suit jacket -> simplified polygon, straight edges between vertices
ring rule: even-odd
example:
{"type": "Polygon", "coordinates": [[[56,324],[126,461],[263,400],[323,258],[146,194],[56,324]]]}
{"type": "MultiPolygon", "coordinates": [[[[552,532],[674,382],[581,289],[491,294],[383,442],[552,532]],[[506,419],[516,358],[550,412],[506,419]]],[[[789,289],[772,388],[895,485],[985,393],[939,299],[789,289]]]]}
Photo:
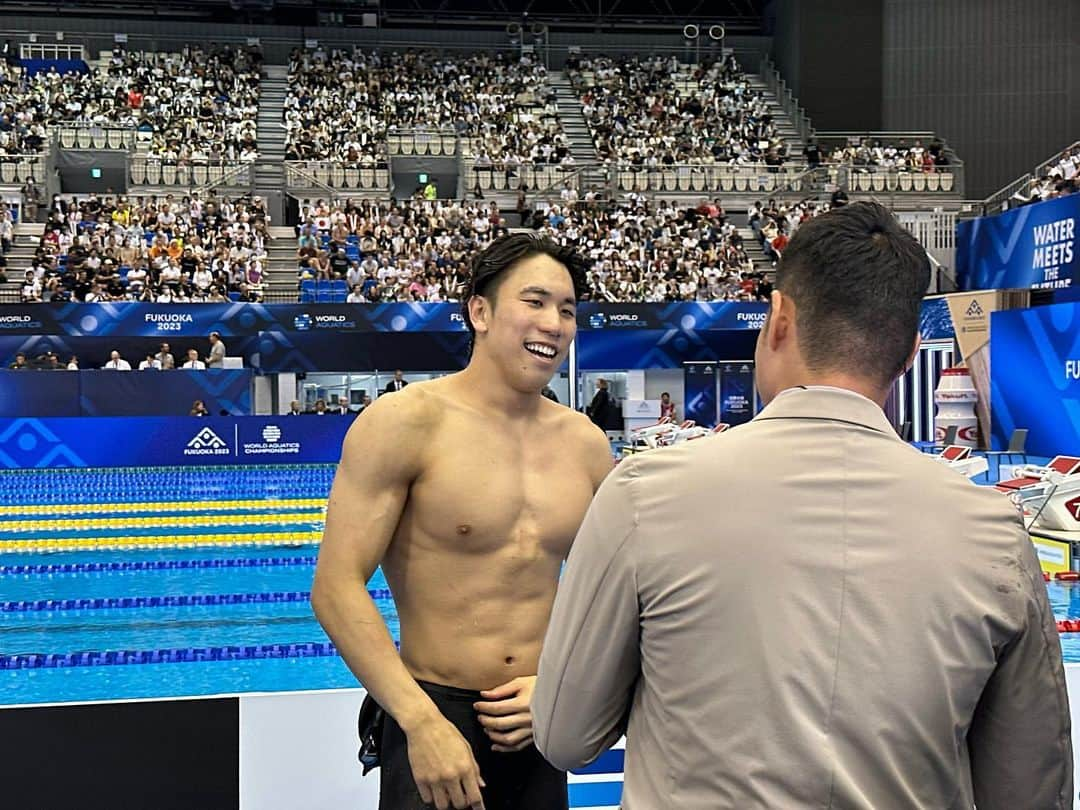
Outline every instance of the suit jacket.
{"type": "Polygon", "coordinates": [[[785,391],[748,424],[714,437],[633,456],[620,464],[598,491],[572,548],[544,642],[532,704],[536,746],[557,768],[579,767],[627,732],[623,810],[752,810],[770,808],[913,808],[1001,810],[1073,807],[1069,709],[1058,637],[1036,556],[1014,506],[999,492],[979,487],[900,441],[878,405],[848,390],[820,387],[785,391]]]}
{"type": "Polygon", "coordinates": [[[409,383],[405,380],[399,381],[392,380],[384,387],[384,393],[391,393],[402,389],[409,383]]]}

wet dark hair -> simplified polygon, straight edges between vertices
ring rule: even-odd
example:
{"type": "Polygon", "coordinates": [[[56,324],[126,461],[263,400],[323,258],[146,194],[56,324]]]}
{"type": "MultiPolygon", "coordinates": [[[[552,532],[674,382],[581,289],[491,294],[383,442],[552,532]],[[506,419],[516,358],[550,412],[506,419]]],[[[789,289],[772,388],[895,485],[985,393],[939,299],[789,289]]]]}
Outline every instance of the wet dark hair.
{"type": "Polygon", "coordinates": [[[505,276],[505,271],[521,260],[538,255],[546,255],[565,266],[571,278],[576,299],[581,299],[588,289],[586,261],[575,249],[560,245],[550,238],[529,232],[510,234],[496,239],[473,259],[470,275],[461,294],[462,317],[470,333],[470,352],[475,339],[475,329],[471,321],[468,309],[470,298],[481,294],[490,300],[493,308],[498,288],[505,276]]]}
{"type": "Polygon", "coordinates": [[[932,270],[925,250],[886,208],[875,202],[856,202],[815,217],[800,226],[784,252],[777,269],[775,288],[795,302],[799,342],[804,361],[811,370],[844,370],[886,385],[902,372],[912,350],[919,327],[921,301],[928,288],[932,270]]]}

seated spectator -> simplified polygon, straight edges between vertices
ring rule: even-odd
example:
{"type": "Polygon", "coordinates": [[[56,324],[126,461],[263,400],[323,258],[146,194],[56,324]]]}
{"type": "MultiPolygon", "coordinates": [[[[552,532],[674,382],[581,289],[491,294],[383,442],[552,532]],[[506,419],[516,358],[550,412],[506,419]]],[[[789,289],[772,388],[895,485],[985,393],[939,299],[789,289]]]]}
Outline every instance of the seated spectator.
{"type": "Polygon", "coordinates": [[[289,59],[288,92],[282,116],[286,134],[286,160],[329,160],[367,167],[385,166],[389,131],[429,130],[455,132],[463,139],[466,153],[474,155],[479,163],[496,161],[510,167],[526,162],[560,163],[570,152],[559,123],[553,90],[547,85],[545,66],[531,53],[515,57],[478,53],[463,57],[433,51],[369,52],[357,48],[330,52],[294,50],[289,59]]]}
{"type": "Polygon", "coordinates": [[[46,144],[46,127],[63,123],[136,128],[147,137],[148,153],[182,166],[215,157],[231,160],[249,159],[255,152],[255,137],[262,58],[258,48],[241,49],[222,45],[207,50],[198,45],[184,47],[180,53],[143,53],[127,51],[115,45],[111,60],[103,69],[60,75],[53,67],[29,77],[7,65],[0,69],[0,109],[17,118],[17,136],[6,135],[0,120],[0,152],[24,154],[38,151],[46,144]]]}
{"type": "Polygon", "coordinates": [[[189,416],[204,417],[211,415],[202,400],[195,400],[192,404],[191,408],[189,411],[189,416]]]}
{"type": "Polygon", "coordinates": [[[206,366],[204,362],[199,359],[198,351],[194,348],[189,348],[187,351],[187,358],[180,368],[191,370],[205,370],[206,366]]]}
{"type": "Polygon", "coordinates": [[[721,58],[709,58],[696,65],[684,65],[674,56],[609,58],[604,56],[574,59],[568,69],[571,82],[581,97],[584,116],[590,128],[601,161],[645,167],[654,167],[684,163],[750,164],[766,162],[766,154],[772,149],[771,162],[777,166],[783,161],[785,148],[769,113],[766,95],[754,91],[732,54],[721,58]]]}
{"type": "Polygon", "coordinates": [[[40,286],[39,297],[43,300],[112,301],[133,300],[161,302],[223,300],[222,289],[238,292],[242,283],[259,290],[266,280],[264,265],[267,234],[265,203],[257,198],[175,200],[173,196],[137,202],[121,197],[98,198],[93,195],[84,199],[57,197],[52,206],[33,270],[38,283],[25,290],[32,301],[35,286],[40,286]],[[215,283],[221,287],[215,296],[210,293],[215,283]],[[62,258],[68,259],[62,267],[55,263],[62,258]]]}
{"type": "Polygon", "coordinates": [[[161,370],[162,366],[159,360],[158,361],[153,353],[148,353],[138,366],[138,370],[161,370]]]}
{"type": "Polygon", "coordinates": [[[103,367],[104,369],[121,371],[130,371],[131,367],[130,363],[121,357],[120,353],[116,350],[113,350],[110,355],[110,359],[103,367]]]}

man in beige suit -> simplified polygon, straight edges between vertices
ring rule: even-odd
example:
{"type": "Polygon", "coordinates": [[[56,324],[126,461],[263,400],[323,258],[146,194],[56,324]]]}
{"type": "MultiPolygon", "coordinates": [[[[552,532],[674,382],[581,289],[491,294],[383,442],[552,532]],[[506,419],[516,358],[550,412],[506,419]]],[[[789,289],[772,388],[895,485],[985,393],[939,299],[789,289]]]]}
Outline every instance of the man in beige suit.
{"type": "Polygon", "coordinates": [[[979,488],[901,442],[881,411],[887,393],[916,350],[919,306],[930,276],[925,253],[883,207],[858,202],[803,224],[784,253],[756,354],[759,392],[767,407],[750,423],[712,438],[640,454],[624,461],[600,488],[572,548],[545,638],[532,705],[536,746],[555,766],[569,769],[590,761],[627,733],[623,810],[738,810],[806,808],[1017,810],[1071,807],[1073,778],[1068,706],[1059,642],[1035,554],[1014,507],[1000,493],[979,488]]]}

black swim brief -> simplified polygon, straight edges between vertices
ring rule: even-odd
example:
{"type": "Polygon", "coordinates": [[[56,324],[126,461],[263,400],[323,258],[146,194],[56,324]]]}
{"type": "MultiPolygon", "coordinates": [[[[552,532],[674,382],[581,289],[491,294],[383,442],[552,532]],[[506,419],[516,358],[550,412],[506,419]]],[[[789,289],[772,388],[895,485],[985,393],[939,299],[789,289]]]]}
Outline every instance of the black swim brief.
{"type": "MultiPolygon", "coordinates": [[[[568,806],[567,780],[565,772],[559,771],[545,761],[533,744],[518,752],[504,753],[491,751],[492,744],[479,721],[473,704],[483,699],[478,692],[418,681],[419,685],[432,699],[441,712],[463,735],[470,744],[486,787],[481,790],[486,810],[566,810],[568,806]]],[[[427,804],[421,799],[412,774],[409,762],[405,734],[388,714],[383,721],[381,745],[380,798],[379,810],[434,810],[434,804],[427,804]]]]}

